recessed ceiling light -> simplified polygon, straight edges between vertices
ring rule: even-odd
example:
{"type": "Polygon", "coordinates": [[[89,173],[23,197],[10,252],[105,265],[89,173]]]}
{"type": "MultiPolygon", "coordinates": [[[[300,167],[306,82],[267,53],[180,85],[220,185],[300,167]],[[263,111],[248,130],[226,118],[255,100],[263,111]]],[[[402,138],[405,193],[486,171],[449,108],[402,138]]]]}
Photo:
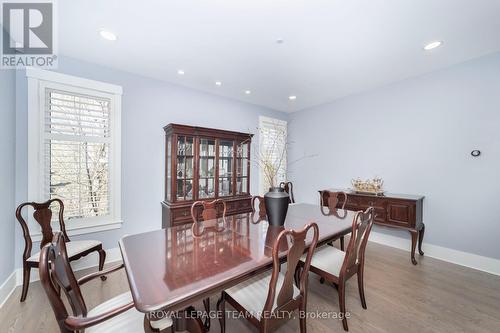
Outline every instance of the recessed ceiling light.
{"type": "Polygon", "coordinates": [[[292,96],[289,96],[289,100],[296,100],[297,98],[298,97],[294,95],[290,95],[292,96]]]}
{"type": "Polygon", "coordinates": [[[283,44],[284,42],[284,40],[280,38],[276,40],[276,43],[279,44],[283,44]]]}
{"type": "Polygon", "coordinates": [[[220,86],[222,85],[222,82],[221,81],[217,81],[216,80],[215,85],[220,86]]]}
{"type": "Polygon", "coordinates": [[[434,41],[425,45],[423,49],[427,51],[434,49],[442,45],[444,43],[441,41],[434,41]]]}
{"type": "Polygon", "coordinates": [[[184,70],[179,69],[177,72],[178,75],[184,75],[185,74],[184,70]]]}
{"type": "Polygon", "coordinates": [[[247,95],[251,94],[251,91],[249,90],[245,90],[245,94],[247,95]]]}
{"type": "Polygon", "coordinates": [[[107,40],[111,41],[115,41],[117,40],[117,36],[113,32],[103,29],[99,31],[101,32],[100,33],[101,37],[107,40]]]}

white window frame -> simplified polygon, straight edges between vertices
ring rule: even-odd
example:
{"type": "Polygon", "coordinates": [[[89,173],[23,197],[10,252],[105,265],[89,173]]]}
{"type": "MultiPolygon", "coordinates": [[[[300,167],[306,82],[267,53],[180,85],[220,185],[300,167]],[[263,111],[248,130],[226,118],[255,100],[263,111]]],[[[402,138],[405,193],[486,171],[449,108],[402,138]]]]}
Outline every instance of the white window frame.
{"type": "MultiPolygon", "coordinates": [[[[76,219],[70,223],[66,223],[66,229],[69,235],[77,235],[121,228],[123,221],[121,215],[121,105],[122,87],[115,85],[35,68],[27,68],[26,73],[28,88],[28,201],[45,202],[47,198],[43,185],[45,173],[43,162],[45,89],[52,88],[59,90],[108,98],[111,100],[110,121],[111,140],[110,147],[110,206],[109,215],[93,219],[86,218],[76,219]]],[[[39,241],[42,237],[39,226],[33,218],[32,214],[28,214],[28,224],[32,232],[31,236],[34,241],[39,241]]]]}
{"type": "MultiPolygon", "coordinates": [[[[263,116],[259,116],[259,148],[258,146],[259,151],[262,151],[264,142],[261,133],[261,129],[264,123],[274,123],[285,128],[286,135],[288,135],[287,121],[285,120],[263,116]]],[[[264,175],[259,165],[259,191],[260,195],[264,195],[267,191],[268,193],[268,188],[265,188],[265,184],[264,175]]],[[[284,171],[285,177],[287,170],[287,164],[288,152],[286,152],[285,159],[285,163],[282,167],[284,171]]]]}

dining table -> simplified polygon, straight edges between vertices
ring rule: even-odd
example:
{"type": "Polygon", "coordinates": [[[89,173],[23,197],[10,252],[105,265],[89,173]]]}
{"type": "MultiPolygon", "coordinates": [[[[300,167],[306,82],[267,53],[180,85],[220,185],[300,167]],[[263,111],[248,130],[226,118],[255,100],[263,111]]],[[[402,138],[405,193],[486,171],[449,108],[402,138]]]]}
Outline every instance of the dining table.
{"type": "MultiPolygon", "coordinates": [[[[307,223],[317,223],[319,230],[318,246],[331,242],[351,232],[353,219],[356,212],[339,209],[325,213],[319,205],[299,203],[289,205],[284,227],[272,227],[266,218],[253,213],[244,213],[221,218],[126,236],[119,241],[120,248],[131,292],[136,309],[147,316],[153,313],[175,314],[174,327],[178,331],[206,332],[207,328],[199,318],[187,314],[186,311],[193,311],[192,305],[209,297],[219,295],[224,290],[236,285],[249,278],[272,268],[272,252],[275,239],[283,229],[301,230],[307,223]]],[[[287,244],[280,244],[280,254],[285,260],[287,251],[287,244]]],[[[306,251],[312,242],[312,232],[306,238],[306,251]]]]}

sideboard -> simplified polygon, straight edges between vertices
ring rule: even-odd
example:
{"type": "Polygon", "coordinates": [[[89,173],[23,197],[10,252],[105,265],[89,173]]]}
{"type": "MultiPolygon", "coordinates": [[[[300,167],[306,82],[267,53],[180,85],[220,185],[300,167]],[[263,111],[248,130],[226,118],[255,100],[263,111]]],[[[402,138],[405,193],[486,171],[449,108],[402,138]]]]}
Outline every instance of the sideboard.
{"type": "MultiPolygon", "coordinates": [[[[418,250],[421,256],[425,254],[422,250],[422,245],[425,229],[425,225],[423,222],[423,204],[424,196],[415,195],[384,193],[383,195],[375,195],[360,193],[348,190],[330,189],[318,192],[323,193],[323,203],[328,203],[328,191],[337,192],[341,191],[346,193],[347,197],[347,201],[345,205],[345,209],[352,210],[364,210],[369,207],[374,207],[376,216],[374,222],[375,224],[409,231],[411,235],[411,261],[416,266],[415,252],[418,239],[418,250]]],[[[336,208],[341,208],[344,203],[344,197],[339,195],[339,201],[336,208]]]]}

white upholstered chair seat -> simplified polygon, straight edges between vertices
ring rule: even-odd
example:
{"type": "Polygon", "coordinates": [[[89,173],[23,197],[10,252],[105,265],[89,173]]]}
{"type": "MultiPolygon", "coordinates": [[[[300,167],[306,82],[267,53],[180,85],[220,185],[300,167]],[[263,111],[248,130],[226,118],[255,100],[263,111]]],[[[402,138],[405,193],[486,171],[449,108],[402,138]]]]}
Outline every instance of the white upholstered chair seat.
{"type": "MultiPolygon", "coordinates": [[[[338,249],[332,246],[324,246],[317,249],[312,258],[311,262],[311,266],[338,277],[340,273],[345,257],[345,252],[338,249]]],[[[301,256],[301,261],[305,262],[306,255],[301,256]]]]}
{"type": "MultiPolygon", "coordinates": [[[[256,276],[241,283],[224,291],[245,309],[258,319],[260,319],[267,297],[269,289],[269,284],[272,273],[268,272],[256,276]]],[[[277,307],[277,303],[276,305],[277,298],[284,280],[284,276],[281,272],[278,276],[278,280],[276,286],[276,290],[275,301],[272,310],[273,312],[277,307]]],[[[293,296],[294,299],[298,297],[301,291],[293,284],[294,291],[293,296]]]]}
{"type": "MultiPolygon", "coordinates": [[[[101,242],[100,241],[92,240],[84,240],[82,241],[71,241],[67,243],[66,242],[66,246],[68,257],[71,257],[75,255],[83,252],[90,249],[91,248],[101,244],[101,242]]],[[[40,252],[37,252],[29,257],[27,261],[35,262],[39,262],[40,252]]]]}
{"type": "MultiPolygon", "coordinates": [[[[144,332],[144,314],[133,308],[106,321],[97,325],[90,327],[85,330],[86,333],[137,333],[144,332]]],[[[89,311],[87,317],[91,317],[104,312],[118,307],[125,304],[132,302],[132,296],[130,292],[126,292],[111,299],[97,306],[89,311]]],[[[162,330],[171,326],[172,326],[172,318],[164,318],[157,321],[151,322],[151,326],[156,329],[162,330]]]]}

